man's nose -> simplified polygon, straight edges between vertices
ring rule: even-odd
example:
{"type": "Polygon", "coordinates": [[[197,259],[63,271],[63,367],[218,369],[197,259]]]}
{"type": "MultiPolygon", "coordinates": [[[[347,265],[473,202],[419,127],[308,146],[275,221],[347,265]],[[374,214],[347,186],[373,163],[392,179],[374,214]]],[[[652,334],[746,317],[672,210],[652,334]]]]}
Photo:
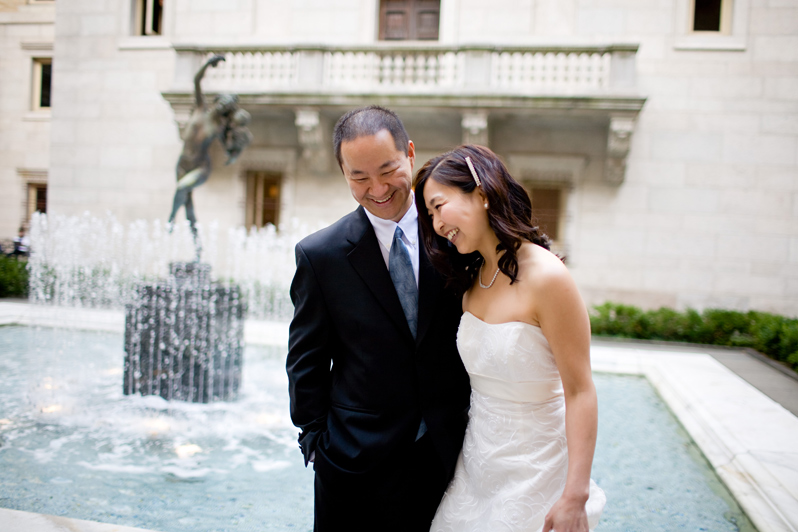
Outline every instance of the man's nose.
{"type": "Polygon", "coordinates": [[[390,189],[390,184],[386,183],[379,180],[374,180],[372,184],[371,190],[371,194],[374,198],[379,199],[383,199],[390,189]]]}

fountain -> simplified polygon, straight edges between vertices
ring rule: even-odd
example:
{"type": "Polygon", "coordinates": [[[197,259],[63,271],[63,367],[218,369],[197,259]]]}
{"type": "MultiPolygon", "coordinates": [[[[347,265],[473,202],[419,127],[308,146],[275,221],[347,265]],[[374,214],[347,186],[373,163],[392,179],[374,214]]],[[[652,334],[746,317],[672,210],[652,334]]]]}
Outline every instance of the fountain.
{"type": "Polygon", "coordinates": [[[211,282],[211,265],[201,262],[202,247],[192,197],[193,189],[203,184],[211,174],[210,146],[217,138],[225,148],[228,158],[225,164],[234,162],[253,137],[246,127],[250,119],[249,114],[238,107],[236,94],[218,94],[211,105],[207,105],[201,90],[201,81],[206,70],[225,60],[224,56],[214,55],[202,66],[195,76],[195,107],[183,131],[184,146],[177,165],[177,185],[168,227],[171,233],[178,209],[184,207],[195,246],[195,260],[191,262],[175,262],[170,264],[169,278],[152,284],[140,283],[135,287],[133,301],[126,306],[124,386],[124,394],[159,395],[165,399],[207,403],[218,400],[236,399],[241,378],[245,304],[236,285],[225,287],[211,282]]]}
{"type": "Polygon", "coordinates": [[[210,281],[210,265],[193,262],[178,262],[170,264],[170,279],[156,284],[139,284],[135,290],[134,303],[126,306],[125,329],[124,394],[159,395],[165,399],[207,403],[218,400],[231,400],[237,397],[241,376],[245,307],[240,290],[236,285],[226,287],[210,281]]]}

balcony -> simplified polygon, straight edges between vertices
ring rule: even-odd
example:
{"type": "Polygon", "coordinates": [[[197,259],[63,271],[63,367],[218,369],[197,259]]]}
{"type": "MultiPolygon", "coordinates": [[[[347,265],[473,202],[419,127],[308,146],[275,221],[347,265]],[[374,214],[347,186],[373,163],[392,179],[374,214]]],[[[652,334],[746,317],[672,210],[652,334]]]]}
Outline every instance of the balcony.
{"type": "Polygon", "coordinates": [[[222,54],[227,60],[206,72],[202,85],[205,93],[233,92],[239,95],[242,106],[256,113],[261,109],[278,107],[295,109],[297,127],[310,134],[299,137],[317,138],[318,110],[334,108],[341,110],[369,103],[383,104],[397,109],[404,108],[459,111],[462,115],[463,141],[487,144],[487,122],[494,113],[565,115],[603,121],[608,125],[608,181],[623,181],[623,168],[635,119],[646,99],[636,93],[635,58],[638,46],[634,44],[617,44],[601,46],[456,46],[380,43],[368,46],[224,46],[174,44],[177,55],[173,88],[163,94],[174,109],[178,122],[185,121],[193,105],[193,79],[197,70],[211,55],[222,54]]]}
{"type": "Polygon", "coordinates": [[[336,104],[360,104],[364,96],[397,97],[411,101],[422,98],[430,103],[444,101],[453,106],[481,104],[499,106],[520,100],[531,106],[639,111],[644,99],[635,94],[635,56],[638,45],[517,47],[477,46],[404,46],[391,43],[391,46],[265,46],[255,47],[175,45],[177,63],[173,89],[164,95],[172,102],[192,95],[194,72],[213,54],[224,54],[227,60],[206,73],[202,88],[209,92],[236,92],[248,103],[294,103],[323,105],[333,99],[336,104]]]}

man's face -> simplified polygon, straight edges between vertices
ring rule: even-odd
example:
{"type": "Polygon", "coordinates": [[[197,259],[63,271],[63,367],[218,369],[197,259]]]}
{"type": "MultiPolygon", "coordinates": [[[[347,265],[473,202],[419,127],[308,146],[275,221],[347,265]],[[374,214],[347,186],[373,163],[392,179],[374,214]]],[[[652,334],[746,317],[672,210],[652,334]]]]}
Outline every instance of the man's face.
{"type": "Polygon", "coordinates": [[[371,136],[362,136],[350,141],[346,141],[341,144],[342,168],[351,192],[356,201],[375,216],[397,222],[403,217],[412,203],[411,192],[412,174],[415,156],[413,143],[409,140],[408,155],[396,148],[393,137],[388,130],[382,130],[371,136]]]}

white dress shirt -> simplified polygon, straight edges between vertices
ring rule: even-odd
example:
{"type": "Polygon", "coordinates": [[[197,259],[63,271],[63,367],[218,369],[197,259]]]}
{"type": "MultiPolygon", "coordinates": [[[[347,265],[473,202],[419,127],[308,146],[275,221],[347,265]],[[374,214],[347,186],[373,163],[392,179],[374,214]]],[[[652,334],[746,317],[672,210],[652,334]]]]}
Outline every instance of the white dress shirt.
{"type": "Polygon", "coordinates": [[[393,221],[380,218],[374,215],[367,210],[365,211],[374,229],[380,245],[380,249],[387,268],[389,268],[389,261],[390,249],[392,245],[395,231],[397,225],[403,230],[403,242],[408,250],[415,277],[417,287],[419,282],[419,254],[420,246],[418,231],[418,214],[415,205],[414,195],[411,193],[412,203],[407,212],[398,223],[393,221]]]}

